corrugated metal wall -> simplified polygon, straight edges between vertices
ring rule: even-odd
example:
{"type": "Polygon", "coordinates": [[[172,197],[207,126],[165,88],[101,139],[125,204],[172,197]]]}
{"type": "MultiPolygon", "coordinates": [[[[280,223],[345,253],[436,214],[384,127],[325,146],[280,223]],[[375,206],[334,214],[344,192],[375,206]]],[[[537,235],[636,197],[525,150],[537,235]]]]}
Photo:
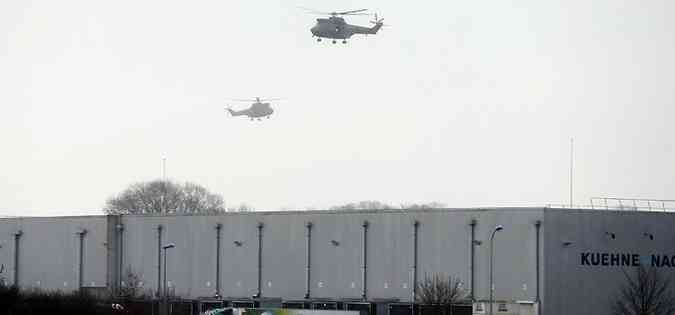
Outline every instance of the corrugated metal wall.
{"type": "Polygon", "coordinates": [[[36,287],[54,290],[78,290],[80,283],[80,233],[86,230],[82,245],[82,286],[106,286],[107,262],[106,264],[107,248],[106,217],[68,217],[66,218],[30,218],[4,219],[0,220],[0,264],[6,266],[2,275],[10,285],[15,282],[16,235],[20,232],[19,241],[19,284],[24,287],[36,287]]]}
{"type": "MultiPolygon", "coordinates": [[[[675,242],[675,217],[672,213],[596,210],[564,210],[546,209],[545,214],[546,235],[545,254],[547,267],[545,286],[546,301],[543,312],[550,315],[563,314],[610,314],[610,305],[617,296],[620,286],[625,284],[625,271],[632,276],[636,268],[631,266],[622,266],[582,265],[581,253],[618,253],[637,254],[648,260],[642,262],[651,265],[650,255],[655,254],[666,255],[671,258],[675,253],[673,246],[675,242]]],[[[675,277],[675,267],[665,267],[658,268],[664,277],[675,277]]]]}
{"type": "Polygon", "coordinates": [[[4,276],[13,282],[14,233],[20,229],[23,233],[20,239],[20,286],[70,290],[77,289],[79,258],[79,231],[85,228],[84,245],[83,281],[86,286],[110,284],[113,288],[120,279],[120,250],[122,270],[130,269],[141,278],[143,290],[155,293],[158,282],[158,226],[162,226],[162,243],[175,243],[176,247],[168,250],[167,277],[175,293],[187,297],[213,296],[216,292],[216,224],[221,223],[220,295],[227,297],[251,297],[258,292],[258,225],[262,223],[261,296],[301,299],[306,294],[307,223],[312,222],[311,241],[310,296],[330,298],[360,298],[364,292],[363,274],[364,250],[364,222],[368,221],[367,236],[366,295],[368,299],[393,298],[409,302],[412,290],[413,244],[413,222],[419,221],[418,258],[417,278],[421,279],[427,274],[442,272],[459,277],[467,290],[471,287],[471,221],[476,220],[475,270],[475,295],[478,300],[488,299],[488,277],[489,237],[495,225],[502,224],[506,228],[495,236],[495,298],[503,300],[535,300],[535,222],[543,219],[543,209],[509,209],[477,210],[369,211],[331,212],[327,211],[230,213],[218,216],[149,216],[40,218],[0,219],[0,261],[7,267],[4,276]]]}

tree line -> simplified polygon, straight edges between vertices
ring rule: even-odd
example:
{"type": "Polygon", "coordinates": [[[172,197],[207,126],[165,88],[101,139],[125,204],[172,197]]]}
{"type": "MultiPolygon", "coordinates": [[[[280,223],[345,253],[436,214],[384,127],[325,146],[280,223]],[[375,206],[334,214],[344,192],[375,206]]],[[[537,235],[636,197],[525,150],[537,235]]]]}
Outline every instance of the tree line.
{"type": "MultiPolygon", "coordinates": [[[[254,211],[253,207],[245,203],[229,207],[226,206],[222,195],[211,192],[206,188],[198,184],[190,182],[180,183],[168,180],[154,180],[144,182],[132,183],[121,192],[108,198],[103,209],[104,213],[111,215],[128,214],[215,214],[240,211],[254,211]]],[[[369,210],[392,209],[421,209],[444,208],[445,204],[439,202],[421,203],[412,203],[393,205],[378,201],[369,200],[365,201],[353,202],[329,207],[328,210],[369,210]]]]}

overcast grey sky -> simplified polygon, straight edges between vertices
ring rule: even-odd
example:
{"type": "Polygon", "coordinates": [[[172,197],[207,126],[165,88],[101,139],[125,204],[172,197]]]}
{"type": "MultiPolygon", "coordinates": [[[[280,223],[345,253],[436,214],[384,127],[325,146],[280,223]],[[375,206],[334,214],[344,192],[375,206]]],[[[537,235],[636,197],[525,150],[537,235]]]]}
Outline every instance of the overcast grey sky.
{"type": "MultiPolygon", "coordinates": [[[[315,1],[103,1],[81,0],[47,1],[5,0],[0,7],[0,215],[66,215],[99,213],[107,198],[125,188],[128,184],[161,177],[161,158],[166,155],[168,178],[195,182],[223,195],[228,204],[248,203],[259,209],[317,208],[366,199],[392,203],[441,201],[452,207],[567,203],[569,196],[569,138],[575,137],[575,200],[585,204],[591,196],[675,198],[675,91],[673,84],[675,45],[675,2],[658,0],[522,1],[315,1]],[[315,42],[309,31],[315,19],[296,6],[327,10],[371,9],[392,25],[374,36],[355,37],[346,45],[315,42]],[[283,97],[271,119],[259,122],[226,115],[227,98],[283,97]]],[[[348,22],[367,25],[368,17],[351,17],[348,22]]]]}

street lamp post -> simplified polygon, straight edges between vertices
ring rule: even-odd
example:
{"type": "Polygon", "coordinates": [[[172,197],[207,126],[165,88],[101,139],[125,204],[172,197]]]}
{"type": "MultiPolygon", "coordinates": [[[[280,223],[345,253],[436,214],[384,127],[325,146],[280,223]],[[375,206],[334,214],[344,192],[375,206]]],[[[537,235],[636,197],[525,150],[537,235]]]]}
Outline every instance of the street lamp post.
{"type": "Polygon", "coordinates": [[[163,246],[161,247],[164,251],[164,261],[163,265],[164,273],[164,282],[163,280],[164,285],[163,296],[164,314],[168,315],[168,297],[167,276],[167,250],[170,248],[174,248],[176,244],[172,243],[170,243],[163,246]]]}
{"type": "Polygon", "coordinates": [[[493,262],[494,258],[493,249],[493,245],[494,237],[496,232],[499,231],[503,230],[503,226],[501,225],[497,225],[493,231],[490,238],[490,253],[489,268],[490,266],[489,275],[489,289],[490,293],[489,298],[489,315],[493,315],[493,297],[494,293],[493,272],[493,262]]]}

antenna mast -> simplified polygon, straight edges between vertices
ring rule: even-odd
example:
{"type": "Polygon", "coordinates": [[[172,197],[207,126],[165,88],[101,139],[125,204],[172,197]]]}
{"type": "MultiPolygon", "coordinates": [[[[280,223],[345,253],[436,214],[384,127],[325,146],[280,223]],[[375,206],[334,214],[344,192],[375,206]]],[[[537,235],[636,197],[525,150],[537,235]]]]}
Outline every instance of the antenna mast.
{"type": "Polygon", "coordinates": [[[569,193],[569,200],[570,208],[574,207],[573,206],[573,173],[574,159],[573,161],[574,154],[573,156],[574,148],[574,139],[570,137],[570,181],[569,186],[570,184],[569,193]]]}

